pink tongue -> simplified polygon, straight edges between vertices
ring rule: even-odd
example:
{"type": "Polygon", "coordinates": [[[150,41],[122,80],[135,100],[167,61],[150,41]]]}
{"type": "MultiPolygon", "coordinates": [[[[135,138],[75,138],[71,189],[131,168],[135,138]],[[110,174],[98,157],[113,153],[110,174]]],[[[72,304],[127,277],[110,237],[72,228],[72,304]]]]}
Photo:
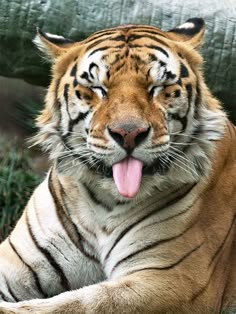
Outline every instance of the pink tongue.
{"type": "Polygon", "coordinates": [[[118,190],[121,195],[128,198],[132,198],[135,197],[139,190],[141,182],[142,175],[142,171],[143,163],[140,161],[131,157],[128,157],[113,165],[113,176],[116,186],[118,190]]]}

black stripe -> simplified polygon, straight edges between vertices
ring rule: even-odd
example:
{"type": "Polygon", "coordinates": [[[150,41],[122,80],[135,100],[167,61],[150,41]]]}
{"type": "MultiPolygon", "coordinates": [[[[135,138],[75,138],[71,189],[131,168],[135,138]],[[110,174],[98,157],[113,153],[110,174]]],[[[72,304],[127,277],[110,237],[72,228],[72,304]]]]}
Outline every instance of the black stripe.
{"type": "MultiPolygon", "coordinates": [[[[98,264],[100,264],[100,262],[99,260],[94,253],[89,253],[85,248],[83,244],[86,244],[88,248],[89,247],[92,252],[95,252],[95,250],[91,243],[83,236],[79,230],[78,225],[76,225],[74,224],[75,227],[80,240],[79,239],[79,243],[77,245],[78,248],[83,255],[94,262],[98,264]]],[[[59,182],[61,190],[61,194],[63,202],[67,212],[68,212],[67,206],[65,200],[66,194],[60,182],[59,182]]],[[[95,236],[94,233],[86,228],[85,230],[91,235],[95,236]]]]}
{"type": "Polygon", "coordinates": [[[82,98],[80,93],[77,89],[75,92],[75,93],[77,97],[77,98],[81,100],[82,98]]]}
{"type": "Polygon", "coordinates": [[[94,40],[93,36],[101,35],[105,35],[109,34],[109,35],[117,32],[118,31],[117,28],[108,28],[110,29],[101,30],[94,33],[89,37],[88,36],[88,40],[91,36],[91,40],[94,40]]]}
{"type": "MultiPolygon", "coordinates": [[[[77,229],[73,222],[69,219],[68,215],[64,209],[64,208],[57,196],[56,192],[53,185],[52,176],[52,171],[51,171],[49,176],[48,183],[49,190],[53,199],[56,209],[56,211],[58,218],[62,225],[68,237],[77,248],[80,240],[80,237],[77,231],[77,229]]],[[[58,179],[59,190],[61,195],[61,186],[58,179]]]]}
{"type": "Polygon", "coordinates": [[[116,66],[115,71],[117,72],[121,70],[126,64],[126,62],[125,61],[121,63],[116,66]]]}
{"type": "Polygon", "coordinates": [[[64,98],[66,102],[67,105],[68,103],[68,94],[69,84],[65,84],[64,89],[64,93],[63,91],[64,98]]]}
{"type": "Polygon", "coordinates": [[[189,72],[186,66],[181,62],[180,71],[180,77],[183,78],[188,77],[189,76],[189,72]]]}
{"type": "Polygon", "coordinates": [[[107,211],[111,211],[112,209],[112,208],[104,204],[104,203],[97,199],[96,195],[95,194],[89,187],[87,184],[83,183],[83,185],[86,191],[91,199],[95,204],[105,208],[107,211]]]}
{"type": "Polygon", "coordinates": [[[174,84],[177,84],[181,86],[182,88],[182,81],[180,77],[177,82],[174,84]]]}
{"type": "Polygon", "coordinates": [[[182,128],[181,132],[182,132],[186,129],[187,125],[187,115],[183,116],[185,117],[181,117],[176,113],[170,113],[169,116],[171,119],[178,121],[182,124],[182,128]]]}
{"type": "MultiPolygon", "coordinates": [[[[61,250],[59,247],[57,247],[53,241],[49,240],[48,243],[51,243],[49,244],[55,248],[53,249],[56,249],[59,254],[68,262],[70,262],[70,261],[61,250]]],[[[66,239],[62,237],[60,238],[63,239],[64,242],[66,242],[66,239]]]]}
{"type": "Polygon", "coordinates": [[[166,65],[166,63],[160,60],[158,61],[161,67],[165,67],[166,65]]]}
{"type": "Polygon", "coordinates": [[[120,35],[116,37],[108,37],[100,39],[92,43],[86,47],[86,52],[96,46],[105,41],[125,41],[125,37],[124,35],[120,35]]]}
{"type": "Polygon", "coordinates": [[[62,118],[61,106],[62,107],[61,103],[58,98],[58,94],[59,88],[61,81],[61,80],[63,76],[61,78],[57,80],[55,88],[55,98],[54,102],[55,106],[58,106],[59,108],[59,119],[58,123],[57,128],[58,133],[60,133],[61,130],[60,130],[62,118]]]}
{"type": "MultiPolygon", "coordinates": [[[[201,118],[199,116],[199,105],[201,102],[201,98],[202,98],[201,94],[201,90],[200,89],[198,76],[195,77],[197,77],[196,86],[196,94],[194,104],[194,119],[197,121],[199,121],[199,123],[194,129],[192,132],[191,136],[198,137],[202,132],[202,127],[203,129],[202,123],[200,123],[201,118]]],[[[192,140],[188,141],[191,142],[191,141],[192,140]]],[[[185,148],[184,149],[185,151],[185,148]]]]}
{"type": "MultiPolygon", "coordinates": [[[[156,55],[149,53],[148,55],[150,59],[151,62],[154,62],[158,60],[156,56],[156,55]]],[[[161,65],[161,62],[162,62],[164,66],[164,62],[161,61],[159,61],[161,65]]]]}
{"type": "Polygon", "coordinates": [[[188,120],[187,117],[191,107],[192,91],[192,86],[189,82],[189,84],[186,84],[185,87],[187,92],[188,102],[188,107],[186,113],[184,117],[181,117],[177,114],[170,114],[170,117],[175,120],[180,121],[182,125],[182,132],[186,129],[188,120]]]}
{"type": "Polygon", "coordinates": [[[92,43],[86,47],[86,52],[93,48],[94,47],[105,41],[107,39],[102,38],[104,39],[100,39],[92,43]]]}
{"type": "Polygon", "coordinates": [[[225,237],[224,238],[222,242],[214,254],[209,265],[210,266],[211,266],[215,259],[223,248],[228,238],[229,234],[230,234],[236,220],[236,214],[232,220],[231,224],[227,232],[225,237]]]}
{"type": "Polygon", "coordinates": [[[146,75],[146,80],[148,80],[150,76],[150,74],[151,68],[149,68],[146,75]]]}
{"type": "Polygon", "coordinates": [[[116,31],[112,31],[108,32],[106,31],[102,31],[101,34],[98,34],[97,32],[92,35],[83,41],[84,44],[86,44],[91,42],[95,40],[104,36],[108,36],[105,38],[103,39],[105,40],[109,38],[111,37],[108,35],[112,35],[116,33],[116,31]]]}
{"type": "MultiPolygon", "coordinates": [[[[192,208],[198,200],[200,196],[201,195],[199,195],[192,204],[188,206],[185,210],[179,213],[163,219],[159,220],[158,223],[160,223],[165,222],[177,217],[182,215],[184,214],[192,208]]],[[[155,224],[156,223],[153,223],[148,226],[155,224]]],[[[195,183],[194,186],[192,188],[196,185],[195,183]]]]}
{"type": "Polygon", "coordinates": [[[202,243],[197,246],[184,255],[178,260],[174,263],[170,265],[162,267],[147,267],[133,271],[127,273],[126,275],[129,275],[137,272],[151,270],[167,270],[172,269],[176,266],[177,266],[183,261],[200,248],[201,248],[204,243],[203,241],[202,243]]]}
{"type": "Polygon", "coordinates": [[[145,47],[152,49],[157,50],[161,52],[167,57],[169,58],[169,55],[167,51],[160,47],[155,45],[145,45],[145,47]]]}
{"type": "Polygon", "coordinates": [[[94,143],[90,143],[92,147],[93,146],[104,150],[110,150],[114,151],[112,149],[107,147],[107,146],[99,144],[101,145],[99,145],[94,143]]]}
{"type": "MultiPolygon", "coordinates": [[[[165,209],[165,208],[174,204],[187,195],[192,189],[196,184],[183,188],[179,188],[172,192],[170,196],[174,195],[173,199],[172,199],[168,201],[160,208],[156,208],[149,213],[132,224],[126,227],[119,235],[114,242],[112,246],[105,256],[104,261],[106,261],[109,257],[111,253],[114,248],[123,237],[133,228],[141,222],[155,214],[165,209]],[[182,189],[185,191],[179,195],[178,193],[177,197],[175,194],[182,189]]],[[[155,204],[157,202],[155,202],[147,206],[149,207],[155,204]]],[[[160,199],[159,202],[168,197],[166,196],[162,198],[164,199],[160,199]]],[[[146,208],[145,207],[143,211],[145,211],[146,208]]]]}
{"type": "Polygon", "coordinates": [[[76,77],[77,69],[77,63],[75,63],[70,73],[70,76],[75,77],[76,77]]]}
{"type": "Polygon", "coordinates": [[[160,39],[154,36],[150,35],[139,35],[133,34],[128,37],[128,42],[129,42],[142,38],[140,39],[145,39],[147,38],[162,44],[163,45],[167,47],[169,47],[169,45],[167,43],[160,39]]]}
{"type": "Polygon", "coordinates": [[[15,302],[19,302],[20,301],[15,294],[11,288],[10,284],[5,276],[3,276],[4,278],[5,284],[9,294],[10,295],[12,299],[11,301],[14,300],[15,302]]]}
{"type": "Polygon", "coordinates": [[[99,51],[101,51],[109,49],[121,49],[125,47],[125,45],[120,45],[118,46],[104,46],[100,48],[98,48],[92,51],[89,55],[90,56],[99,51]]]}
{"type": "Polygon", "coordinates": [[[189,106],[189,108],[191,104],[192,92],[192,86],[189,82],[189,84],[186,84],[185,87],[187,91],[188,100],[189,106]]]}
{"type": "Polygon", "coordinates": [[[89,77],[89,74],[87,72],[83,72],[80,76],[81,78],[86,80],[90,83],[92,83],[92,82],[89,77]]]}
{"type": "Polygon", "coordinates": [[[166,80],[170,80],[168,79],[172,80],[176,78],[176,74],[175,74],[170,71],[165,71],[164,75],[166,75],[166,80]]]}
{"type": "Polygon", "coordinates": [[[167,38],[166,37],[163,33],[156,31],[158,30],[149,29],[151,30],[147,29],[141,29],[139,30],[135,30],[135,33],[142,33],[140,32],[144,33],[151,34],[163,37],[167,38]]]}
{"type": "Polygon", "coordinates": [[[132,48],[141,48],[146,47],[152,49],[157,50],[161,52],[167,57],[169,57],[169,54],[162,48],[158,46],[154,45],[144,45],[134,44],[130,44],[129,47],[132,48]]]}
{"type": "Polygon", "coordinates": [[[177,98],[181,96],[181,90],[179,89],[177,90],[175,90],[174,93],[174,97],[177,98]]]}
{"type": "Polygon", "coordinates": [[[0,301],[1,299],[6,302],[10,301],[2,291],[0,291],[0,301]]]}
{"type": "Polygon", "coordinates": [[[94,79],[94,75],[92,74],[92,70],[94,67],[99,68],[97,64],[93,62],[89,65],[89,71],[90,75],[92,78],[93,79],[94,79]]]}
{"type": "Polygon", "coordinates": [[[26,224],[28,228],[29,233],[35,245],[38,249],[46,258],[51,266],[55,271],[60,279],[61,284],[65,291],[69,291],[70,290],[70,286],[68,281],[61,267],[57,262],[52,255],[47,249],[43,247],[39,244],[35,235],[33,231],[32,225],[30,223],[28,215],[26,210],[26,224]]]}
{"type": "Polygon", "coordinates": [[[110,38],[109,39],[109,40],[116,41],[126,41],[126,37],[123,35],[118,35],[118,36],[110,38]]]}
{"type": "Polygon", "coordinates": [[[96,89],[101,91],[103,97],[105,97],[107,93],[105,92],[107,91],[103,90],[105,89],[100,86],[92,86],[91,89],[94,90],[95,89],[96,91],[96,89]]]}
{"type": "Polygon", "coordinates": [[[77,117],[78,118],[72,119],[70,119],[69,124],[69,132],[72,132],[74,126],[86,118],[90,111],[88,111],[84,113],[80,112],[77,117]]]}
{"type": "MultiPolygon", "coordinates": [[[[126,32],[131,30],[135,30],[135,32],[140,31],[144,31],[142,30],[149,31],[154,31],[158,33],[159,34],[160,30],[155,27],[156,26],[136,25],[127,25],[127,27],[124,26],[120,27],[116,27],[103,30],[95,32],[92,36],[100,35],[100,34],[113,33],[120,31],[121,32],[126,32]],[[136,30],[137,29],[139,30],[136,30]]],[[[167,37],[162,33],[160,33],[160,35],[167,37]]]]}
{"type": "MultiPolygon", "coordinates": [[[[84,163],[85,162],[87,162],[87,158],[84,157],[83,154],[77,153],[79,152],[74,152],[74,148],[72,147],[68,141],[69,133],[68,131],[68,134],[61,136],[61,140],[63,143],[65,147],[68,151],[69,152],[73,153],[73,157],[75,157],[80,161],[84,163]]],[[[63,155],[62,157],[59,157],[58,160],[59,164],[62,164],[64,159],[63,155]]]]}
{"type": "Polygon", "coordinates": [[[142,64],[146,64],[146,60],[145,62],[142,58],[141,59],[139,55],[134,54],[132,55],[131,56],[132,60],[133,59],[138,63],[142,64]]]}
{"type": "Polygon", "coordinates": [[[201,91],[200,89],[198,77],[197,76],[196,88],[196,92],[195,105],[195,110],[201,102],[201,91]]]}
{"type": "Polygon", "coordinates": [[[74,77],[73,84],[74,89],[78,84],[79,84],[76,78],[77,77],[74,77]]]}
{"type": "Polygon", "coordinates": [[[162,31],[158,29],[154,26],[138,25],[134,25],[129,27],[130,30],[134,29],[136,33],[137,32],[141,32],[144,31],[150,32],[152,31],[165,37],[167,37],[161,32],[162,31]]]}
{"type": "Polygon", "coordinates": [[[64,88],[64,92],[63,93],[66,104],[66,108],[69,118],[70,121],[71,119],[71,118],[69,110],[68,96],[69,84],[65,84],[64,88]]]}
{"type": "Polygon", "coordinates": [[[209,277],[206,284],[202,287],[196,292],[193,295],[191,299],[192,302],[196,300],[202,293],[204,293],[208,287],[212,279],[212,278],[215,274],[215,270],[218,264],[216,263],[213,268],[209,277]]]}
{"type": "MultiPolygon", "coordinates": [[[[87,184],[83,183],[84,186],[91,199],[93,200],[95,204],[99,205],[105,208],[109,211],[110,211],[114,208],[109,206],[107,205],[106,205],[101,201],[96,198],[98,197],[96,197],[94,192],[89,188],[87,184]]],[[[121,206],[126,204],[130,202],[131,201],[127,200],[125,201],[117,201],[114,206],[121,206]]]]}
{"type": "MultiPolygon", "coordinates": [[[[125,257],[121,260],[116,263],[113,267],[111,271],[111,273],[121,264],[129,259],[134,257],[136,255],[143,252],[154,248],[160,245],[170,241],[175,240],[182,236],[183,235],[193,227],[196,223],[196,221],[195,221],[181,233],[176,236],[170,237],[165,239],[159,240],[146,246],[142,248],[137,250],[137,251],[131,253],[125,257]]],[[[147,227],[149,227],[148,225],[147,227]]]]}
{"type": "Polygon", "coordinates": [[[116,64],[118,61],[119,63],[121,59],[124,59],[122,58],[121,58],[120,54],[116,53],[118,54],[115,54],[115,59],[109,64],[112,66],[116,64]]]}
{"type": "Polygon", "coordinates": [[[35,282],[37,289],[41,295],[45,298],[47,298],[49,295],[43,291],[42,287],[40,283],[40,281],[37,274],[32,268],[31,266],[24,261],[22,257],[19,253],[16,248],[13,244],[9,236],[8,240],[9,244],[11,247],[13,251],[18,257],[21,261],[29,270],[31,272],[35,282]]]}
{"type": "MultiPolygon", "coordinates": [[[[231,223],[230,228],[229,228],[227,233],[224,239],[219,247],[213,256],[209,264],[209,267],[211,267],[213,262],[215,261],[215,259],[222,250],[223,246],[224,247],[226,240],[227,242],[228,237],[230,234],[234,225],[236,219],[236,215],[235,215],[231,223]]],[[[215,269],[217,268],[218,263],[220,259],[220,257],[215,264],[213,268],[206,284],[204,287],[200,288],[198,292],[194,294],[191,300],[193,301],[201,295],[206,290],[210,283],[212,278],[213,277],[215,273],[215,269]]]]}
{"type": "Polygon", "coordinates": [[[52,172],[51,171],[48,182],[49,190],[53,198],[55,205],[58,218],[66,232],[68,236],[71,241],[79,250],[83,255],[97,263],[99,263],[98,259],[93,255],[89,254],[84,248],[82,242],[86,243],[87,245],[91,247],[90,243],[87,242],[78,230],[78,228],[71,219],[68,215],[68,210],[66,207],[66,203],[64,199],[65,197],[65,192],[59,180],[57,180],[60,194],[63,200],[63,204],[62,205],[60,201],[53,186],[52,176],[52,172]]]}

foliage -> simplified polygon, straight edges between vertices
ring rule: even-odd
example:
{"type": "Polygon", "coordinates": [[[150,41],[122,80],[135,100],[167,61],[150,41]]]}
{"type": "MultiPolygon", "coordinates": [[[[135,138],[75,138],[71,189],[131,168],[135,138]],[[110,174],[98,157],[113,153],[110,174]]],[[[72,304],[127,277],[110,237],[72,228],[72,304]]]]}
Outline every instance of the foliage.
{"type": "Polygon", "coordinates": [[[14,122],[29,136],[35,133],[36,132],[35,121],[34,121],[37,116],[42,109],[42,104],[32,101],[28,100],[27,102],[21,102],[16,104],[16,110],[14,113],[14,122]]]}
{"type": "Polygon", "coordinates": [[[39,176],[33,172],[31,165],[32,164],[32,160],[27,152],[16,144],[9,142],[6,138],[0,137],[0,148],[1,146],[0,155],[0,242],[7,236],[14,226],[16,221],[21,214],[31,194],[33,189],[39,182],[39,176]]]}

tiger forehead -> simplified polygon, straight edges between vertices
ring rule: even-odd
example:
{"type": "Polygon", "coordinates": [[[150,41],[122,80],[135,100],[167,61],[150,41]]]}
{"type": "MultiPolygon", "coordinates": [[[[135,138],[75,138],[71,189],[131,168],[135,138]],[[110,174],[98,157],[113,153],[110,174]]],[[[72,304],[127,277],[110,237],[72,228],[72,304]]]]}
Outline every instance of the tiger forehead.
{"type": "Polygon", "coordinates": [[[85,51],[86,52],[96,47],[95,51],[98,51],[99,49],[118,48],[116,49],[126,48],[127,54],[129,48],[138,48],[145,47],[149,48],[160,45],[164,46],[165,48],[169,48],[168,40],[164,32],[157,28],[149,26],[120,26],[114,29],[110,29],[102,31],[95,33],[82,42],[86,46],[85,51]]]}
{"type": "Polygon", "coordinates": [[[124,24],[113,28],[103,29],[105,30],[98,31],[92,34],[86,39],[83,41],[86,42],[92,40],[99,37],[100,36],[109,36],[116,35],[120,34],[128,37],[130,34],[139,33],[147,33],[155,35],[159,35],[163,37],[167,37],[164,31],[154,26],[148,25],[142,25],[128,24],[124,24]]]}
{"type": "Polygon", "coordinates": [[[179,63],[177,54],[171,46],[171,42],[162,31],[156,28],[147,26],[124,26],[121,28],[110,29],[98,32],[92,35],[83,41],[83,57],[78,59],[78,71],[79,83],[89,85],[102,83],[119,74],[125,73],[132,71],[137,73],[145,79],[150,82],[158,80],[162,83],[168,81],[167,83],[172,83],[179,73],[179,63]]]}

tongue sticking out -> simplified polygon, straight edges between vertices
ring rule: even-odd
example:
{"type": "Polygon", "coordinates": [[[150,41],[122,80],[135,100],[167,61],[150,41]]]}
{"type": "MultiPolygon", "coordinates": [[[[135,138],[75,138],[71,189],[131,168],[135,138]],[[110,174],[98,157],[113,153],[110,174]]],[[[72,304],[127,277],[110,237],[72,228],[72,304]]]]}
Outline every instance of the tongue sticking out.
{"type": "Polygon", "coordinates": [[[132,198],[135,197],[139,190],[141,182],[142,175],[142,171],[143,163],[140,161],[131,157],[126,157],[126,158],[117,163],[113,165],[113,176],[116,186],[118,190],[121,195],[128,198],[132,198]]]}

